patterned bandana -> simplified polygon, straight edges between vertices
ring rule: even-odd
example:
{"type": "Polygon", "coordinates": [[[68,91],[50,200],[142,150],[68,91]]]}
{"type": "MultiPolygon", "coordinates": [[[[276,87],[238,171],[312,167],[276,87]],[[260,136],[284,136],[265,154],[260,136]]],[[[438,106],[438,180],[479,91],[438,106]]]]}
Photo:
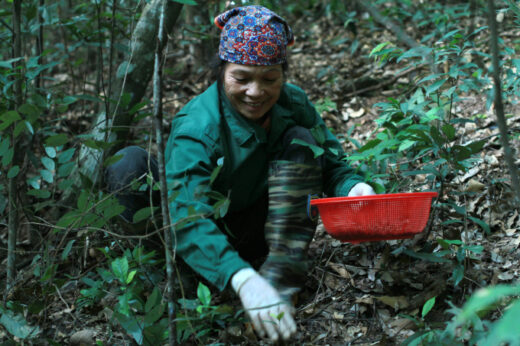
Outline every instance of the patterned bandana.
{"type": "Polygon", "coordinates": [[[265,7],[259,6],[246,6],[235,8],[221,14],[215,18],[215,24],[222,30],[220,38],[219,56],[222,60],[234,63],[246,65],[275,65],[284,63],[286,60],[286,46],[291,46],[294,42],[293,32],[284,19],[265,7]]]}

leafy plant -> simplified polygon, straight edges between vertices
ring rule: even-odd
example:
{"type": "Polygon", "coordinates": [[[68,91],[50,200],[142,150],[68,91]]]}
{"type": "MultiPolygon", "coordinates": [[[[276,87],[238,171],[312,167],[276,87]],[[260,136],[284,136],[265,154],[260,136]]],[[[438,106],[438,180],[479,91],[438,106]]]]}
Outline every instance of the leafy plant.
{"type": "MultiPolygon", "coordinates": [[[[483,247],[479,245],[469,245],[465,244],[460,240],[449,240],[438,238],[437,241],[442,250],[430,253],[426,252],[416,252],[409,249],[405,249],[401,251],[409,256],[423,260],[436,263],[452,263],[453,268],[451,280],[455,286],[458,286],[464,276],[465,270],[469,266],[467,262],[480,259],[477,256],[481,254],[483,250],[483,247]]],[[[393,253],[398,253],[402,250],[399,249],[393,253]]]]}
{"type": "Polygon", "coordinates": [[[453,307],[448,311],[454,315],[451,321],[447,322],[443,328],[421,329],[405,341],[404,345],[428,345],[432,344],[461,345],[469,344],[474,345],[499,345],[503,344],[516,345],[520,337],[520,332],[516,326],[520,317],[520,287],[516,285],[498,285],[477,290],[461,308],[453,307]],[[498,313],[502,316],[493,321],[484,317],[498,313]]]}
{"type": "Polygon", "coordinates": [[[205,342],[212,331],[223,329],[231,325],[241,322],[240,316],[242,313],[241,309],[233,315],[233,308],[227,305],[211,305],[212,297],[209,288],[200,282],[197,289],[197,299],[179,299],[179,303],[181,308],[177,316],[177,334],[178,342],[183,343],[187,341],[190,335],[194,335],[195,338],[205,342]]]}
{"type": "Polygon", "coordinates": [[[8,302],[5,308],[0,305],[0,324],[13,336],[21,340],[28,340],[36,338],[41,332],[38,326],[34,327],[29,324],[23,316],[24,308],[18,304],[16,304],[13,302],[8,302]]]}
{"type": "Polygon", "coordinates": [[[161,292],[157,286],[163,275],[160,271],[154,270],[157,264],[154,251],[147,253],[140,247],[136,247],[132,252],[128,248],[122,257],[111,258],[112,252],[108,249],[100,249],[110,261],[110,269],[97,268],[98,279],[92,274],[82,279],[83,283],[90,287],[81,290],[82,297],[78,299],[77,305],[81,308],[94,305],[102,299],[112,298],[118,301],[113,308],[113,318],[138,344],[151,345],[163,342],[168,337],[167,332],[168,319],[164,315],[166,305],[163,301],[161,292]]]}

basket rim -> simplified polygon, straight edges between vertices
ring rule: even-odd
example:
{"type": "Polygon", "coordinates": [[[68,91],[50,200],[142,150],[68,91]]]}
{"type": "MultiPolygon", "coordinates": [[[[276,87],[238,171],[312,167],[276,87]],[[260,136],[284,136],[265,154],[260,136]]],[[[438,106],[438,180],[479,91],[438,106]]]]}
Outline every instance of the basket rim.
{"type": "Polygon", "coordinates": [[[374,200],[389,200],[398,199],[423,198],[427,197],[432,198],[439,196],[437,192],[413,192],[411,193],[402,193],[380,194],[362,196],[348,197],[331,197],[327,198],[311,199],[310,204],[313,205],[337,204],[339,203],[352,202],[374,200]]]}

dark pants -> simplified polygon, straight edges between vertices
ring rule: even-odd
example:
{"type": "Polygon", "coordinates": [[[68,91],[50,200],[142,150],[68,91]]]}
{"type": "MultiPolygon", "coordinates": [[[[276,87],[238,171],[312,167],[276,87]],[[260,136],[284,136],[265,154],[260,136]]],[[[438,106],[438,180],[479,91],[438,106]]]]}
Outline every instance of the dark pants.
{"type": "MultiPolygon", "coordinates": [[[[159,191],[151,191],[149,186],[143,188],[148,176],[158,182],[158,171],[156,159],[149,155],[147,151],[137,146],[130,146],[119,151],[116,155],[123,155],[119,161],[107,167],[105,174],[105,180],[108,191],[114,193],[120,202],[126,209],[121,215],[125,222],[132,223],[134,214],[140,209],[153,205],[160,206],[159,191]]],[[[268,249],[264,235],[264,226],[267,216],[268,200],[267,193],[251,206],[241,211],[227,214],[223,219],[217,220],[217,223],[222,230],[228,229],[233,235],[228,237],[231,244],[243,259],[255,265],[257,261],[267,255],[268,249]]],[[[315,159],[312,151],[304,146],[290,143],[295,139],[299,139],[313,145],[318,145],[309,130],[296,125],[285,132],[282,139],[283,150],[272,158],[275,160],[284,160],[304,164],[322,165],[322,157],[315,159]]]]}

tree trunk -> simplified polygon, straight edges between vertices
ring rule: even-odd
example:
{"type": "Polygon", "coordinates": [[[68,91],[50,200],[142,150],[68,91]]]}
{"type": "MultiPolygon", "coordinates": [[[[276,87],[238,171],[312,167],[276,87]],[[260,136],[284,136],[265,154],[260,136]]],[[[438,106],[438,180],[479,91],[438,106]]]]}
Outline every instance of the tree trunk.
{"type": "MultiPolygon", "coordinates": [[[[132,36],[130,57],[118,67],[113,88],[114,92],[110,96],[110,112],[107,117],[106,112],[99,114],[94,122],[94,126],[91,131],[93,139],[111,143],[118,141],[107,154],[113,153],[118,149],[122,147],[128,135],[133,116],[130,112],[131,108],[140,102],[152,77],[154,64],[155,39],[157,35],[161,0],[152,0],[145,8],[132,36]],[[128,94],[128,99],[121,97],[128,94]]],[[[81,148],[79,161],[81,165],[78,172],[88,177],[95,183],[99,182],[99,175],[101,171],[104,154],[100,151],[84,146],[81,148]]],[[[171,32],[183,5],[172,1],[167,1],[165,10],[164,25],[166,34],[171,32]]]]}

